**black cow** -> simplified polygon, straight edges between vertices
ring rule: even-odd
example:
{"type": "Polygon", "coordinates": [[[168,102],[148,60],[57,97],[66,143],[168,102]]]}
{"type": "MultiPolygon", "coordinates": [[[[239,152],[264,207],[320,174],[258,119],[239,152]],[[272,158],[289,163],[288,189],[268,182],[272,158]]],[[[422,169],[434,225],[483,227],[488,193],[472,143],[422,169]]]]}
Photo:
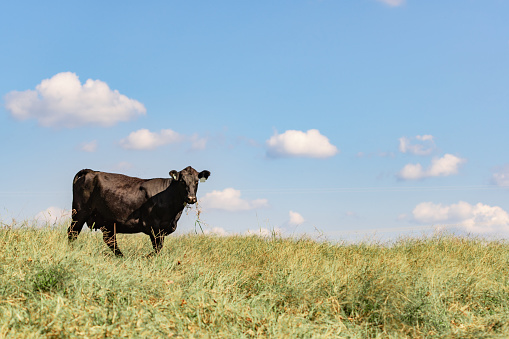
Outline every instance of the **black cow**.
{"type": "Polygon", "coordinates": [[[210,176],[210,172],[206,170],[199,173],[190,166],[179,172],[173,170],[169,172],[171,178],[142,179],[118,174],[95,171],[88,169],[83,169],[76,174],[73,181],[73,215],[71,224],[68,230],[68,236],[69,242],[75,241],[85,222],[91,228],[99,228],[103,233],[103,240],[117,256],[123,256],[116,243],[116,233],[137,233],[142,232],[149,235],[156,254],[161,250],[165,236],[173,233],[176,229],[178,221],[186,204],[193,204],[197,202],[196,194],[199,180],[203,182],[210,176]]]}

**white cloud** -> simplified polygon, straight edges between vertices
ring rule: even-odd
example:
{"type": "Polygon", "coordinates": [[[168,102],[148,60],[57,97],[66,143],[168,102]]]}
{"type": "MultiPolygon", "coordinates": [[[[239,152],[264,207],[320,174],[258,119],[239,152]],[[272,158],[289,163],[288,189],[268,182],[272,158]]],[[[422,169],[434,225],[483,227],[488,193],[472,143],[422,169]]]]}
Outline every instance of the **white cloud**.
{"type": "Polygon", "coordinates": [[[214,235],[219,236],[228,236],[229,234],[224,228],[218,227],[212,227],[214,228],[204,230],[204,234],[214,235]]]}
{"type": "Polygon", "coordinates": [[[431,135],[421,135],[423,136],[418,135],[417,134],[416,139],[423,141],[429,140],[431,141],[433,140],[433,136],[431,135]]]}
{"type": "Polygon", "coordinates": [[[250,210],[258,208],[267,207],[268,203],[267,199],[256,199],[251,201],[245,200],[241,198],[241,192],[232,188],[227,188],[221,191],[217,191],[215,190],[211,192],[206,194],[203,198],[200,199],[200,205],[204,207],[204,208],[215,209],[230,211],[241,211],[250,210]]]}
{"type": "Polygon", "coordinates": [[[434,141],[432,135],[418,135],[414,138],[401,137],[399,140],[399,151],[403,153],[408,153],[418,155],[428,155],[432,153],[435,147],[434,141]],[[414,141],[417,140],[417,142],[414,141]]]}
{"type": "Polygon", "coordinates": [[[281,236],[282,232],[282,229],[278,228],[273,228],[275,229],[270,230],[266,228],[258,228],[260,229],[252,230],[248,230],[243,234],[250,236],[250,235],[254,235],[262,237],[270,237],[274,235],[275,236],[281,236]]]}
{"type": "Polygon", "coordinates": [[[194,150],[201,150],[205,149],[208,140],[206,139],[208,138],[200,137],[196,134],[193,134],[192,136],[188,138],[191,143],[191,149],[194,150]]]}
{"type": "Polygon", "coordinates": [[[458,173],[459,166],[465,162],[466,160],[455,156],[450,154],[446,154],[441,158],[436,158],[432,160],[432,164],[428,171],[428,176],[434,177],[435,176],[447,176],[458,173]]]}
{"type": "Polygon", "coordinates": [[[152,132],[147,129],[139,129],[139,130],[132,132],[125,138],[120,140],[119,145],[125,149],[142,150],[151,150],[164,145],[185,142],[190,143],[190,150],[202,150],[206,147],[208,140],[206,137],[201,137],[196,134],[189,136],[182,135],[170,129],[163,129],[158,132],[152,132]]]}
{"type": "Polygon", "coordinates": [[[398,177],[403,180],[416,180],[425,178],[430,177],[447,176],[457,174],[459,169],[459,166],[465,162],[466,160],[455,156],[450,154],[446,154],[441,158],[436,158],[432,159],[432,163],[425,171],[421,164],[409,164],[405,165],[403,169],[399,172],[398,177]]]}
{"type": "Polygon", "coordinates": [[[134,132],[131,132],[127,138],[120,140],[120,146],[126,149],[143,150],[150,150],[167,144],[180,142],[184,139],[180,134],[170,129],[162,129],[159,133],[155,132],[152,132],[147,129],[141,129],[134,132]]]}
{"type": "Polygon", "coordinates": [[[492,182],[497,185],[501,187],[509,187],[509,165],[506,165],[506,166],[500,169],[495,173],[493,174],[492,178],[492,182]]]}
{"type": "Polygon", "coordinates": [[[392,7],[395,7],[403,5],[405,2],[405,0],[376,0],[378,1],[386,4],[392,7]]]}
{"type": "Polygon", "coordinates": [[[357,213],[353,211],[348,211],[344,213],[345,217],[356,218],[358,218],[359,217],[357,213]]]}
{"type": "Polygon", "coordinates": [[[43,81],[37,85],[35,90],[17,91],[12,91],[5,96],[6,108],[14,118],[21,120],[36,119],[40,125],[47,127],[75,127],[89,124],[103,126],[110,126],[122,121],[126,121],[145,114],[146,110],[143,104],[120,93],[116,90],[111,90],[107,84],[100,80],[89,79],[82,85],[77,75],[70,72],[63,72],[43,81]]]}
{"type": "Polygon", "coordinates": [[[97,149],[98,144],[96,140],[94,140],[92,141],[87,143],[83,143],[80,145],[80,149],[85,152],[89,152],[91,153],[96,151],[97,149]]]}
{"type": "Polygon", "coordinates": [[[304,223],[305,219],[298,213],[293,211],[289,211],[289,224],[294,225],[299,225],[303,223],[304,223]]]}
{"type": "Polygon", "coordinates": [[[399,172],[398,176],[400,179],[407,180],[414,180],[421,179],[427,176],[425,171],[423,170],[422,165],[418,164],[408,164],[404,166],[404,168],[399,172]]]}
{"type": "Polygon", "coordinates": [[[63,222],[68,221],[71,217],[71,212],[57,207],[52,206],[45,210],[38,213],[34,218],[37,224],[42,225],[57,225],[63,222]]]}
{"type": "Polygon", "coordinates": [[[267,155],[274,158],[281,157],[301,157],[324,158],[333,156],[339,152],[336,146],[332,145],[327,137],[321,135],[319,131],[315,129],[311,129],[306,132],[295,130],[289,130],[281,134],[275,133],[270,139],[266,141],[267,148],[267,155]]]}
{"type": "Polygon", "coordinates": [[[449,205],[435,204],[431,202],[424,202],[417,205],[412,212],[413,219],[417,222],[422,223],[429,223],[434,224],[438,223],[455,224],[463,228],[469,232],[481,233],[497,231],[509,231],[509,214],[501,208],[497,206],[491,206],[480,203],[474,205],[461,201],[459,203],[449,205]]]}

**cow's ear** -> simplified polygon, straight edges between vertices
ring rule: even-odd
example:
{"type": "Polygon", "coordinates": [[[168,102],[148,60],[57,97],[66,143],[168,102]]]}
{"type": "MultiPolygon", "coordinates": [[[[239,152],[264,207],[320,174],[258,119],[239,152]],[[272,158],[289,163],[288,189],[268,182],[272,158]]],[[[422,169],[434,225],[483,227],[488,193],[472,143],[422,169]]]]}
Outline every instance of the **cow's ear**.
{"type": "Polygon", "coordinates": [[[210,172],[207,170],[203,170],[205,171],[200,172],[198,176],[198,177],[200,180],[200,182],[205,182],[208,178],[210,176],[210,172]]]}
{"type": "Polygon", "coordinates": [[[170,177],[174,179],[174,180],[178,180],[179,174],[176,170],[171,170],[169,173],[170,177]]]}

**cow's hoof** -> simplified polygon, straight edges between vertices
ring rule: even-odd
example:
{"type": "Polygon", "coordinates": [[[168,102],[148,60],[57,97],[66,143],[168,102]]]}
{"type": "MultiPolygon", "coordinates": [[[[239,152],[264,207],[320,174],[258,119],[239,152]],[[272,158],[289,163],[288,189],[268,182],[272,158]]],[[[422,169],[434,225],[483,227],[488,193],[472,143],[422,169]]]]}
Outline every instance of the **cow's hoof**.
{"type": "Polygon", "coordinates": [[[148,254],[147,253],[146,258],[151,258],[156,256],[157,254],[157,252],[152,252],[148,254]]]}

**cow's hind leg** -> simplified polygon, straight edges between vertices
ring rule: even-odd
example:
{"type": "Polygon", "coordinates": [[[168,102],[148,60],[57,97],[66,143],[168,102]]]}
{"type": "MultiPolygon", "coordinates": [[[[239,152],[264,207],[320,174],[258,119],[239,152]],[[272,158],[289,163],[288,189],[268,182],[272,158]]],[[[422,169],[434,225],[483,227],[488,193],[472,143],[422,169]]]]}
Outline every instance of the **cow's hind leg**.
{"type": "Polygon", "coordinates": [[[108,229],[104,227],[101,229],[103,233],[103,239],[104,241],[113,252],[116,256],[123,256],[122,252],[119,250],[116,239],[116,233],[112,232],[108,229]]]}
{"type": "Polygon", "coordinates": [[[77,212],[75,209],[73,209],[71,223],[67,231],[68,238],[69,242],[73,242],[78,236],[81,231],[86,220],[86,216],[82,213],[77,212]]]}

